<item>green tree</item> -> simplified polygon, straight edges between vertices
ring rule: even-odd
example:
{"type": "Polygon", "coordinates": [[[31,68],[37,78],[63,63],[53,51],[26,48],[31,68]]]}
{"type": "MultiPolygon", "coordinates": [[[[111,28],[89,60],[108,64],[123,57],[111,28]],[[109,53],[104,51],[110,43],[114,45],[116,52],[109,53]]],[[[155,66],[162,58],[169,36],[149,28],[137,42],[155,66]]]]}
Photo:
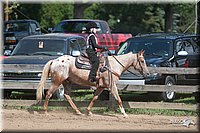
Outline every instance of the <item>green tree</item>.
{"type": "Polygon", "coordinates": [[[188,29],[187,33],[194,33],[195,29],[195,22],[194,24],[195,20],[195,3],[186,3],[184,4],[179,4],[175,5],[174,9],[174,13],[179,14],[180,14],[180,18],[177,29],[178,32],[184,32],[191,24],[191,28],[188,29]]]}
{"type": "Polygon", "coordinates": [[[66,19],[70,19],[73,18],[73,5],[71,4],[42,4],[42,6],[40,12],[40,19],[41,17],[40,23],[43,28],[53,27],[59,22],[62,20],[66,19]]]}

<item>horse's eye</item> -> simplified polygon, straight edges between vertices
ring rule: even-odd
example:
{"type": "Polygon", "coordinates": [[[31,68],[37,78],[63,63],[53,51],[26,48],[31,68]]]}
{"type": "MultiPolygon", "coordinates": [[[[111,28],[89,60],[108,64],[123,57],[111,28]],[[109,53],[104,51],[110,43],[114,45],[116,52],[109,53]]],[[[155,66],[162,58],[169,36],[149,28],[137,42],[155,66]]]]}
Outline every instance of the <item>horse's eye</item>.
{"type": "Polygon", "coordinates": [[[142,61],[140,62],[144,64],[144,60],[140,60],[142,61]]]}

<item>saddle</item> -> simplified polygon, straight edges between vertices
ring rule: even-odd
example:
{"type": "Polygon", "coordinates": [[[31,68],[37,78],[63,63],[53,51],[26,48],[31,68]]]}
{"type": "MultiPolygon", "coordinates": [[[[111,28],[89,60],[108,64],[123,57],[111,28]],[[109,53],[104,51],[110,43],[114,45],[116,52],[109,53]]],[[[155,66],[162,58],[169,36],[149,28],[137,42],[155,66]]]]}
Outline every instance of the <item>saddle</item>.
{"type": "MultiPolygon", "coordinates": [[[[85,53],[81,53],[81,55],[77,57],[76,56],[75,65],[78,69],[80,69],[90,70],[91,69],[91,65],[89,61],[87,53],[83,52],[85,53]]],[[[108,61],[106,57],[104,52],[102,52],[102,54],[101,52],[99,56],[98,54],[99,60],[99,71],[102,72],[106,71],[108,67],[108,61]]]]}

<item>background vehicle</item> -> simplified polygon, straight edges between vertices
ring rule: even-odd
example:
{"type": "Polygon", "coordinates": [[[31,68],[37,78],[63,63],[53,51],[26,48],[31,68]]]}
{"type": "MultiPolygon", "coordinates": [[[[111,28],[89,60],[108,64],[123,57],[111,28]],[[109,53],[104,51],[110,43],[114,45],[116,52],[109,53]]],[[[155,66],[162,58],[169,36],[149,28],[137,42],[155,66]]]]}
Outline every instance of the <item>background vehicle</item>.
{"type": "Polygon", "coordinates": [[[70,20],[64,20],[58,23],[52,31],[54,33],[62,33],[71,34],[71,33],[79,35],[85,37],[87,37],[87,33],[86,35],[85,32],[86,28],[85,28],[87,23],[92,21],[96,23],[99,28],[99,30],[96,35],[97,35],[98,44],[101,45],[107,46],[111,53],[115,54],[118,49],[120,44],[132,36],[131,34],[112,34],[110,29],[106,21],[99,20],[83,19],[72,19],[70,20]]]}
{"type": "MultiPolygon", "coordinates": [[[[129,52],[133,52],[135,53],[143,49],[145,50],[145,58],[147,65],[147,66],[154,67],[199,67],[200,60],[199,59],[199,52],[200,48],[198,44],[199,44],[199,35],[191,35],[171,34],[150,34],[146,35],[136,36],[135,38],[131,38],[125,41],[125,42],[121,47],[118,52],[118,54],[125,54],[129,52]]],[[[199,75],[176,75],[170,74],[172,75],[166,74],[155,74],[150,77],[146,79],[145,80],[145,84],[159,84],[163,85],[163,84],[171,86],[171,85],[176,84],[194,84],[198,85],[199,83],[199,75]]],[[[136,80],[144,78],[141,76],[136,76],[130,73],[126,72],[120,77],[120,80],[136,80]]],[[[170,91],[168,92],[164,92],[160,95],[165,101],[169,101],[174,99],[175,97],[175,92],[170,91]]]]}
{"type": "Polygon", "coordinates": [[[12,51],[20,40],[25,37],[28,36],[33,35],[37,35],[41,34],[41,31],[40,26],[38,22],[34,20],[7,20],[9,21],[4,21],[4,55],[10,55],[12,51]]]}
{"type": "MultiPolygon", "coordinates": [[[[21,64],[26,65],[26,64],[37,65],[37,64],[41,65],[45,65],[49,60],[57,58],[60,56],[64,55],[68,55],[77,56],[79,55],[81,51],[85,50],[86,43],[84,38],[80,36],[61,34],[63,33],[51,33],[53,34],[37,35],[26,37],[25,37],[19,42],[14,50],[11,55],[4,59],[2,62],[6,69],[6,65],[11,64],[16,65],[16,70],[9,71],[3,70],[3,77],[2,75],[3,82],[9,81],[26,82],[38,82],[38,84],[41,77],[41,71],[33,70],[31,71],[33,72],[19,72],[17,71],[17,67],[20,67],[21,64]]],[[[4,90],[4,95],[8,97],[11,93],[13,89],[9,90],[4,90]]],[[[57,92],[57,97],[59,98],[64,92],[64,90],[61,90],[57,92]]],[[[30,89],[27,91],[36,91],[30,89]]],[[[26,91],[23,89],[21,90],[17,90],[20,91],[26,91]]],[[[35,68],[33,67],[33,69],[37,69],[35,68]]]]}

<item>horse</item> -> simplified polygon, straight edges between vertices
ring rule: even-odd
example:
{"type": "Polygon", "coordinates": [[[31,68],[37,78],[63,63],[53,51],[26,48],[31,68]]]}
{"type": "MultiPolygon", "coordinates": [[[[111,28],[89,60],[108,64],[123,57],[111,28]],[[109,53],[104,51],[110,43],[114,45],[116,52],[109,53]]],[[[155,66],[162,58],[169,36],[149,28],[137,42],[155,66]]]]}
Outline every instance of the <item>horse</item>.
{"type": "Polygon", "coordinates": [[[71,84],[74,83],[79,85],[86,86],[96,87],[96,90],[92,99],[87,108],[87,113],[88,115],[92,115],[92,114],[91,110],[94,103],[97,99],[98,97],[104,89],[108,88],[108,89],[117,101],[119,108],[124,117],[128,117],[123,107],[121,99],[118,93],[118,90],[116,84],[119,79],[120,75],[131,66],[133,66],[135,70],[136,70],[145,77],[149,75],[149,73],[144,57],[144,50],[142,50],[137,53],[134,53],[130,52],[126,54],[120,55],[113,55],[107,56],[107,57],[109,64],[109,69],[99,74],[99,81],[98,85],[95,83],[88,81],[88,77],[90,70],[80,69],[78,69],[75,65],[75,63],[76,57],[71,56],[69,55],[65,55],[61,56],[56,59],[48,61],[45,65],[43,69],[41,78],[39,83],[37,87],[36,98],[37,102],[40,102],[44,93],[45,81],[46,83],[47,77],[48,79],[50,74],[51,78],[51,85],[47,92],[46,91],[46,95],[43,107],[43,111],[47,114],[48,104],[49,100],[54,92],[58,89],[60,85],[63,85],[64,89],[64,97],[69,103],[77,115],[81,115],[82,114],[76,106],[72,100],[70,96],[71,84]]]}

